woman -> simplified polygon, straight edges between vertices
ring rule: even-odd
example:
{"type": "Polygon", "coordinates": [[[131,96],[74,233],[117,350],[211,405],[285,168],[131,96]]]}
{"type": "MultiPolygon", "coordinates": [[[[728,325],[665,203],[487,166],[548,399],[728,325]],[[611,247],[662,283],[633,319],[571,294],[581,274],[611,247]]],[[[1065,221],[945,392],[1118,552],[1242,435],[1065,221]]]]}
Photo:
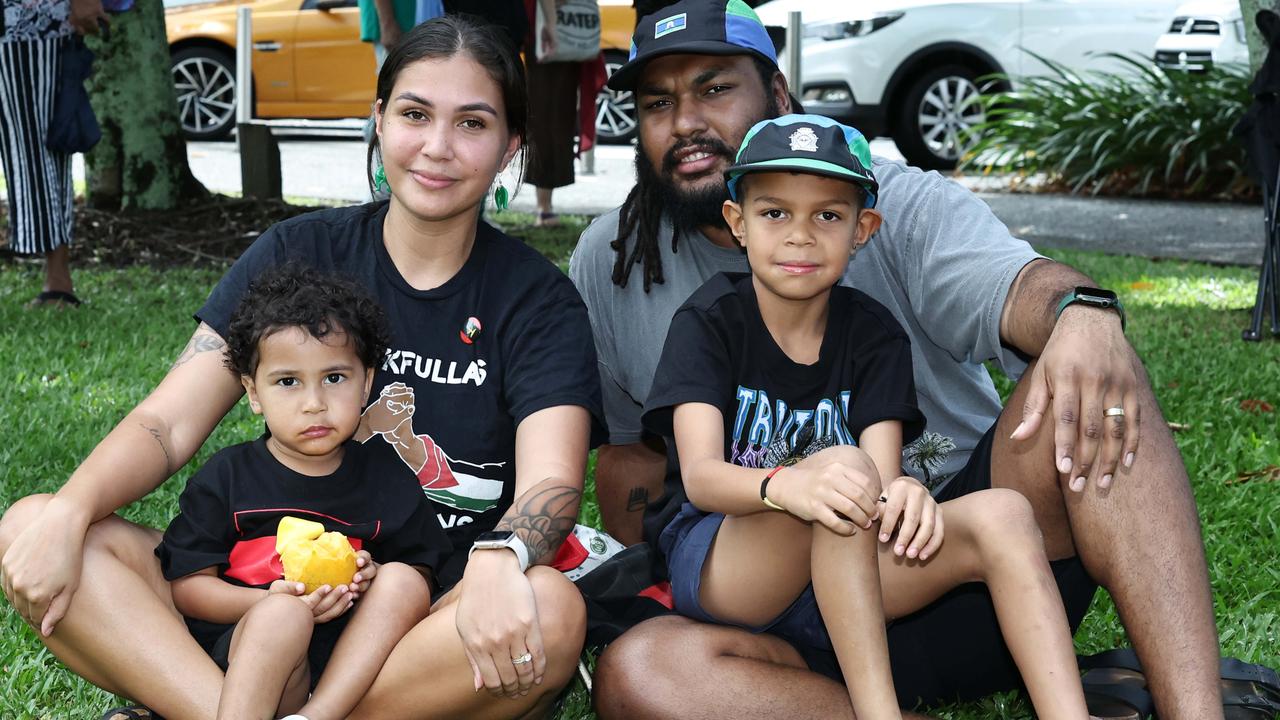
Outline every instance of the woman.
{"type": "Polygon", "coordinates": [[[42,290],[28,306],[75,307],[81,303],[74,293],[68,255],[73,219],[72,155],[49,150],[46,146],[63,51],[72,33],[95,34],[106,19],[100,0],[53,0],[49,2],[3,0],[3,20],[0,24],[0,154],[7,183],[11,250],[19,254],[45,256],[45,277],[42,290]]]}
{"type": "Polygon", "coordinates": [[[241,395],[233,376],[222,367],[223,334],[230,309],[256,273],[283,262],[296,261],[347,272],[368,285],[391,317],[393,345],[375,379],[376,399],[365,412],[356,438],[369,444],[388,482],[418,480],[454,544],[455,555],[439,569],[439,595],[429,616],[398,644],[354,717],[518,717],[545,709],[572,676],[583,639],[585,611],[575,587],[546,565],[573,526],[580,498],[592,416],[600,413],[594,354],[585,309],[565,277],[541,256],[477,219],[495,176],[520,152],[526,103],[521,65],[495,30],[455,18],[441,18],[414,28],[389,55],[377,85],[377,136],[370,149],[392,194],[388,202],[314,213],[281,223],[264,234],[224,277],[197,316],[202,324],[161,385],[113,430],[55,496],[25,498],[9,510],[0,526],[4,593],[55,654],[77,673],[109,691],[138,699],[168,719],[213,716],[222,674],[186,633],[152,553],[160,533],[116,518],[111,512],[152,489],[185,463],[241,395]],[[500,531],[476,545],[481,529],[500,531]]]}

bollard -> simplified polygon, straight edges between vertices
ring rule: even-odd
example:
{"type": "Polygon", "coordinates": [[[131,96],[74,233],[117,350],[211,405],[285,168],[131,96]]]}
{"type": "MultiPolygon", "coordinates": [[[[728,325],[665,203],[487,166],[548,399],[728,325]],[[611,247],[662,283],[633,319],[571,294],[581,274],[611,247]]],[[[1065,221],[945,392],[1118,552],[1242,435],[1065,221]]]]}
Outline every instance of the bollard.
{"type": "Polygon", "coordinates": [[[236,52],[236,94],[237,144],[240,156],[242,196],[263,199],[282,199],[282,179],[279,147],[268,124],[253,121],[252,64],[252,8],[242,6],[237,9],[236,52]]]}
{"type": "Polygon", "coordinates": [[[803,94],[803,89],[801,83],[801,64],[803,28],[801,11],[790,11],[788,15],[785,44],[786,69],[785,75],[792,92],[799,96],[803,94]]]}

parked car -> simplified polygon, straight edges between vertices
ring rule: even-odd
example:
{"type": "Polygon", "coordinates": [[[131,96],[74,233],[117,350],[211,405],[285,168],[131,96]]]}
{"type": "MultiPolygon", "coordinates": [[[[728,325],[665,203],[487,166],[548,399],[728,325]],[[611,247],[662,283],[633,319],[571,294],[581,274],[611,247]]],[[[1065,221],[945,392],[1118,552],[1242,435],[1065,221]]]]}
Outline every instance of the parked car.
{"type": "MultiPolygon", "coordinates": [[[[801,11],[803,28],[801,79],[797,93],[808,111],[831,116],[854,125],[869,136],[890,135],[909,162],[922,167],[952,168],[964,150],[966,130],[982,119],[979,78],[996,72],[1016,77],[1046,70],[1026,49],[1071,68],[1105,67],[1095,55],[1104,52],[1149,54],[1157,37],[1166,29],[1178,5],[1177,0],[872,0],[836,3],[824,0],[773,0],[756,10],[767,25],[786,26],[789,11],[801,11]]],[[[1008,89],[998,82],[993,89],[1008,89]]]]}
{"type": "Polygon", "coordinates": [[[1178,70],[1203,73],[1215,64],[1233,63],[1247,64],[1249,60],[1245,23],[1238,0],[1195,0],[1180,5],[1167,32],[1158,38],[1155,45],[1155,63],[1166,70],[1178,70]]]}
{"type": "MultiPolygon", "coordinates": [[[[254,117],[263,118],[343,118],[367,116],[375,91],[374,62],[371,47],[359,40],[359,13],[355,0],[219,0],[193,3],[189,0],[165,0],[167,29],[173,75],[184,133],[188,139],[203,140],[227,137],[235,123],[235,58],[236,8],[243,4],[253,8],[254,117]]],[[[625,62],[635,19],[630,0],[601,0],[602,46],[610,72],[625,62]]],[[[634,133],[635,112],[630,93],[613,94],[605,91],[597,99],[598,137],[603,141],[628,141],[634,133]]]]}

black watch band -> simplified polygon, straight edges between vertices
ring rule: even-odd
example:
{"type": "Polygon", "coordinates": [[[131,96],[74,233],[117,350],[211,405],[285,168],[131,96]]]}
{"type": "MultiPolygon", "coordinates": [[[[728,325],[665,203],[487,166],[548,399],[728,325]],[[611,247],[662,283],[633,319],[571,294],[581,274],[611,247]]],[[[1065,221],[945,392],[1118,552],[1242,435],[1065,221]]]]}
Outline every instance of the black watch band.
{"type": "Polygon", "coordinates": [[[1081,304],[1104,309],[1111,309],[1117,312],[1121,320],[1123,331],[1126,325],[1127,319],[1123,305],[1114,291],[1084,286],[1078,286],[1062,298],[1058,306],[1055,315],[1055,322],[1067,307],[1074,304],[1081,304]]]}

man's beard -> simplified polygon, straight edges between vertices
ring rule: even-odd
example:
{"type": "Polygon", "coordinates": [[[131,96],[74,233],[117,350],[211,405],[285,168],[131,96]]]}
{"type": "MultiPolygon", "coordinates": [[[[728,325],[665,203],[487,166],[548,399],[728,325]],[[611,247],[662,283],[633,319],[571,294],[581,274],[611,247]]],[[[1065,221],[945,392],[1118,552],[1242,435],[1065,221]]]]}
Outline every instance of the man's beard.
{"type": "MultiPolygon", "coordinates": [[[[710,184],[683,190],[677,183],[674,172],[677,165],[676,152],[692,148],[727,159],[731,165],[737,151],[715,137],[695,137],[690,139],[679,141],[664,154],[660,174],[649,159],[641,140],[637,140],[636,153],[637,183],[643,188],[655,188],[663,210],[679,231],[686,232],[704,227],[727,230],[728,226],[723,216],[723,203],[730,198],[722,175],[710,184]]],[[[771,119],[780,116],[780,109],[770,92],[763,119],[771,119]]]]}

